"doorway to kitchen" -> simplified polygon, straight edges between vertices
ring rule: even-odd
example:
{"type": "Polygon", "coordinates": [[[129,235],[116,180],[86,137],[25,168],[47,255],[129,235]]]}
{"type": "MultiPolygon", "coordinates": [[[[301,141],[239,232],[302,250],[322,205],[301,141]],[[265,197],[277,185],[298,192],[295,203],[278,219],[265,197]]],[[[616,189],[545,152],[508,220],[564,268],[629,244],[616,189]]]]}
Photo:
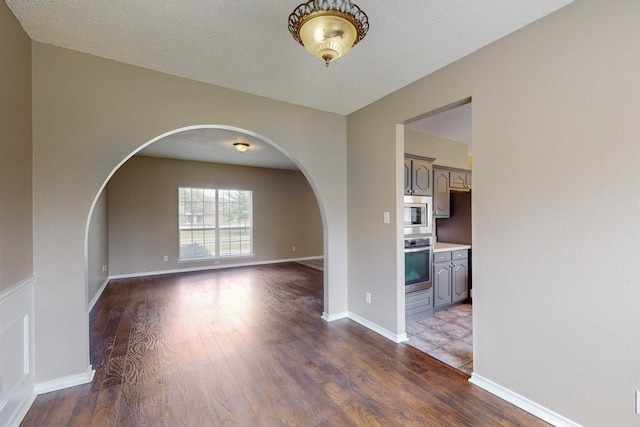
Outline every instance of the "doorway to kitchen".
{"type": "MultiPolygon", "coordinates": [[[[469,375],[473,368],[473,312],[471,302],[472,227],[471,223],[472,161],[471,134],[471,99],[468,98],[405,122],[404,131],[405,178],[405,198],[407,193],[407,180],[412,181],[411,169],[407,172],[407,159],[411,159],[410,169],[416,160],[425,163],[430,170],[429,195],[433,197],[433,230],[430,236],[433,242],[433,257],[428,268],[432,273],[432,289],[420,291],[426,295],[405,292],[405,328],[408,338],[408,344],[445,363],[469,375]],[[423,306],[419,310],[415,307],[419,300],[423,306]]],[[[408,269],[405,261],[405,280],[408,269]]]]}

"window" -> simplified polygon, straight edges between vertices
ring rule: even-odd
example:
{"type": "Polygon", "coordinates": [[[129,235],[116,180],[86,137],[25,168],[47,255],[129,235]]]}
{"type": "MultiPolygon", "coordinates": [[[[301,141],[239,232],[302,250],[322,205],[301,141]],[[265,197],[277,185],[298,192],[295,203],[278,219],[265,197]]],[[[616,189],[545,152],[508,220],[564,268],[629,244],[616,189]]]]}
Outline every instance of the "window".
{"type": "Polygon", "coordinates": [[[206,259],[220,257],[252,255],[252,191],[247,191],[179,187],[179,256],[180,260],[189,260],[206,259]]]}

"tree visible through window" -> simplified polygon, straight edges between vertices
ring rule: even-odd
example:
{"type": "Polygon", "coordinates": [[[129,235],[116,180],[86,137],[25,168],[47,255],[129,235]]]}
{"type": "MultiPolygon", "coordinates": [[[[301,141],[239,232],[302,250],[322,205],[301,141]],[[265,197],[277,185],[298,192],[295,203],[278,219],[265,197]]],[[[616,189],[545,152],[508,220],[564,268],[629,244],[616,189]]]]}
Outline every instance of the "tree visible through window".
{"type": "Polygon", "coordinates": [[[180,249],[179,256],[181,260],[205,259],[219,257],[252,255],[252,191],[179,187],[179,235],[180,249]]]}

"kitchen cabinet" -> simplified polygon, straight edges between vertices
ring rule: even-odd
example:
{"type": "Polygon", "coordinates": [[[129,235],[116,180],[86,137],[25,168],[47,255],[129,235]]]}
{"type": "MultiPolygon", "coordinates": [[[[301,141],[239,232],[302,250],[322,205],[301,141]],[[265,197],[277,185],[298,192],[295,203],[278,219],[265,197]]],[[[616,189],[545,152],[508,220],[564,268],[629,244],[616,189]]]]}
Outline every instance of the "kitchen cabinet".
{"type": "Polygon", "coordinates": [[[434,218],[450,218],[450,200],[449,196],[450,188],[450,179],[449,170],[445,169],[433,168],[433,194],[434,218]]]}
{"type": "Polygon", "coordinates": [[[432,168],[431,164],[434,159],[409,155],[405,155],[404,164],[404,194],[411,196],[431,196],[433,191],[432,180],[432,168]]]}
{"type": "Polygon", "coordinates": [[[413,292],[405,294],[405,321],[408,323],[425,318],[433,314],[433,289],[427,289],[413,292]]]}
{"type": "Polygon", "coordinates": [[[434,277],[433,292],[434,308],[438,308],[462,301],[468,298],[468,280],[469,276],[468,255],[467,249],[444,252],[439,252],[434,254],[434,277]]]}
{"type": "Polygon", "coordinates": [[[433,190],[434,218],[450,218],[451,213],[450,204],[450,194],[451,190],[471,190],[471,185],[472,177],[471,171],[459,169],[437,167],[433,167],[433,190]]]}
{"type": "Polygon", "coordinates": [[[461,189],[471,189],[471,172],[467,171],[461,171],[458,170],[454,171],[450,171],[450,188],[461,189]]]}

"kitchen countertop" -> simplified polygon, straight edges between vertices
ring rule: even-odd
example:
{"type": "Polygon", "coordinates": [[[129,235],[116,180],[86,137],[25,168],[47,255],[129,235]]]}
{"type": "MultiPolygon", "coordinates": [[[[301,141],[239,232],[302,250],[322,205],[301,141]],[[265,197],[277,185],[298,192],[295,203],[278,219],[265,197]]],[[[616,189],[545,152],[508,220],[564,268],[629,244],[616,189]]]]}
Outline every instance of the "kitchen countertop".
{"type": "Polygon", "coordinates": [[[471,249],[471,245],[465,244],[452,243],[442,242],[436,242],[434,246],[434,250],[433,251],[434,253],[458,250],[471,249]]]}

